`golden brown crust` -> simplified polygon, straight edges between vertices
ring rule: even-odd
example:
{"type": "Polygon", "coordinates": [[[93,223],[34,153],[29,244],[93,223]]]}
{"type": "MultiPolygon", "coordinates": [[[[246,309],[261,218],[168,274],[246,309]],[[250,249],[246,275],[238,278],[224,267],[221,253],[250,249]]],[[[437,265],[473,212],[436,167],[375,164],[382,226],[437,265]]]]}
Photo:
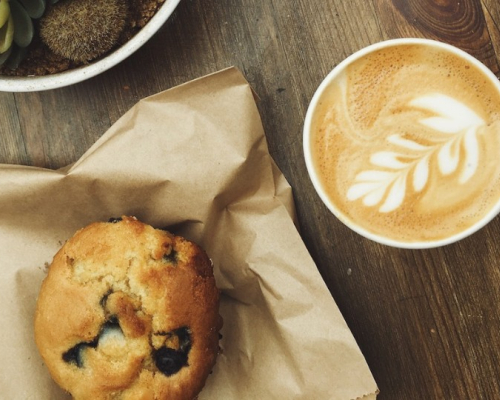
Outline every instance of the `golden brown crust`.
{"type": "Polygon", "coordinates": [[[92,399],[110,399],[193,400],[202,388],[216,360],[221,319],[218,313],[219,292],[216,286],[211,262],[204,251],[196,244],[145,224],[132,217],[124,217],[113,223],[94,223],[78,231],[56,254],[39,294],[35,320],[35,339],[40,352],[54,380],[77,400],[92,399]]]}

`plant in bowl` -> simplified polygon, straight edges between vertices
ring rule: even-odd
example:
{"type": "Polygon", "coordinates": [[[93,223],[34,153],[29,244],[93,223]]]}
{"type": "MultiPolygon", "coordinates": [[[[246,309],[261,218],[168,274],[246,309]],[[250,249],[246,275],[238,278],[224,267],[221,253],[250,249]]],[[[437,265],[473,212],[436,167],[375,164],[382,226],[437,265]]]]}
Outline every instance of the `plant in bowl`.
{"type": "Polygon", "coordinates": [[[160,28],[173,12],[180,0],[0,0],[0,91],[9,91],[13,92],[45,90],[72,84],[94,76],[112,67],[130,55],[140,47],[160,28]]]}

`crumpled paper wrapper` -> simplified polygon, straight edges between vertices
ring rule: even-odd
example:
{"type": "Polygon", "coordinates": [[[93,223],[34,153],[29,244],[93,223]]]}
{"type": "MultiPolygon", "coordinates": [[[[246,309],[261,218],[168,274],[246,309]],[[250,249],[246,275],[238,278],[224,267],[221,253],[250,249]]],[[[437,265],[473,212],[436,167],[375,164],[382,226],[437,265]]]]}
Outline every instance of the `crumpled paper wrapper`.
{"type": "Polygon", "coordinates": [[[33,319],[38,290],[54,254],[76,230],[92,222],[122,215],[133,215],[154,226],[168,229],[200,244],[213,259],[217,282],[222,291],[221,312],[224,319],[222,353],[199,399],[374,399],[377,388],[365,361],[294,225],[294,208],[291,189],[269,155],[263,129],[250,87],[238,70],[230,68],[142,100],[128,112],[74,164],[59,170],[0,164],[0,352],[0,398],[5,399],[63,400],[71,398],[54,384],[38,353],[34,342],[33,319]]]}

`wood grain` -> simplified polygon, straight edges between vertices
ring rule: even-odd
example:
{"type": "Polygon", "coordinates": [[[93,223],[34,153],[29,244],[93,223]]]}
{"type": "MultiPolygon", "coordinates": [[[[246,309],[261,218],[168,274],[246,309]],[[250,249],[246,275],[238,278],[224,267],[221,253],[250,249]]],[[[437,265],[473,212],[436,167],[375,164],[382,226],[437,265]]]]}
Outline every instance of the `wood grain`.
{"type": "MultiPolygon", "coordinates": [[[[449,0],[424,0],[418,1],[396,0],[376,0],[377,14],[380,18],[381,25],[388,37],[423,37],[442,41],[456,46],[476,57],[498,75],[500,71],[497,57],[492,39],[491,30],[497,30],[490,15],[484,15],[487,8],[480,0],[453,1],[449,0]]],[[[491,4],[490,9],[497,11],[498,6],[491,4]]]]}
{"type": "Polygon", "coordinates": [[[348,55],[365,46],[385,39],[401,37],[424,37],[451,43],[475,56],[500,77],[500,2],[493,0],[183,0],[170,20],[146,45],[111,71],[71,87],[45,92],[20,94],[0,93],[0,162],[58,168],[75,161],[122,115],[139,99],[233,64],[242,70],[259,97],[258,106],[266,132],[271,154],[293,187],[302,237],[363,352],[381,390],[380,399],[500,399],[500,256],[497,244],[500,235],[500,222],[498,218],[469,239],[441,248],[422,251],[400,250],[373,243],[352,232],[331,215],[315,193],[306,171],[302,153],[302,126],[309,101],[324,76],[348,55]]]}

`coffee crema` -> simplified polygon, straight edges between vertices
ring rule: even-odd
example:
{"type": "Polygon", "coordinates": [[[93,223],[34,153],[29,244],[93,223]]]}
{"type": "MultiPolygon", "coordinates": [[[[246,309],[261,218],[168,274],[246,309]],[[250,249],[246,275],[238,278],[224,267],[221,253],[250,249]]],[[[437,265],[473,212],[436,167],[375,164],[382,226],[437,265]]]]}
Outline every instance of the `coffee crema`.
{"type": "Polygon", "coordinates": [[[338,211],[339,217],[374,234],[401,242],[421,242],[442,240],[463,232],[483,218],[500,199],[500,93],[487,75],[471,62],[445,49],[422,44],[401,44],[380,49],[353,61],[322,92],[311,120],[311,146],[313,165],[325,194],[338,211]]]}

